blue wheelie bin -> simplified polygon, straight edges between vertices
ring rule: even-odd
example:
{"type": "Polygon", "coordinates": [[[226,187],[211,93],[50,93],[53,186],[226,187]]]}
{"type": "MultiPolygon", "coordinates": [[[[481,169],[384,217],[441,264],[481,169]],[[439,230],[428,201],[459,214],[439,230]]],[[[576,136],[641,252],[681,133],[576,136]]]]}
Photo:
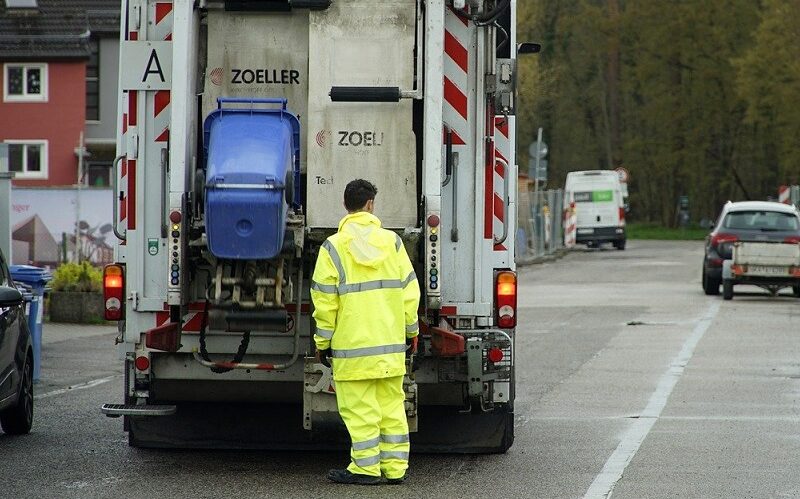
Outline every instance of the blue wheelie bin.
{"type": "Polygon", "coordinates": [[[52,280],[52,275],[45,269],[38,267],[26,265],[13,265],[9,267],[11,274],[13,280],[24,284],[31,288],[31,294],[28,313],[28,323],[32,338],[34,362],[34,370],[33,377],[35,382],[40,381],[40,371],[42,328],[43,304],[44,296],[47,284],[52,280]]]}

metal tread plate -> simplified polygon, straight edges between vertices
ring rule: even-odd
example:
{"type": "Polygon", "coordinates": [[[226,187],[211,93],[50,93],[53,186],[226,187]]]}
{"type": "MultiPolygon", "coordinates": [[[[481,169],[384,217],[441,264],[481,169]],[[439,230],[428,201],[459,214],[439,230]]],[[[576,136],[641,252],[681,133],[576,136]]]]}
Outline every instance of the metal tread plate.
{"type": "Polygon", "coordinates": [[[109,417],[130,416],[167,416],[175,414],[177,410],[177,405],[154,405],[120,404],[104,404],[101,408],[101,412],[109,417]]]}

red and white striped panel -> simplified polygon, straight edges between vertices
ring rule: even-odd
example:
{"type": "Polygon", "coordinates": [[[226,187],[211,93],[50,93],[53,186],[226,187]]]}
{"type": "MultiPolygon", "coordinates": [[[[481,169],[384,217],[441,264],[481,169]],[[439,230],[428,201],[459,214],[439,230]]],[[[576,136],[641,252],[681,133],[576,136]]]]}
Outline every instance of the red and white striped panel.
{"type": "Polygon", "coordinates": [[[574,247],[576,243],[577,220],[576,209],[576,204],[574,198],[574,193],[570,191],[568,196],[564,201],[564,241],[565,247],[570,248],[574,247]]]}
{"type": "MultiPolygon", "coordinates": [[[[137,159],[128,158],[125,162],[125,167],[123,168],[124,180],[119,184],[125,187],[124,204],[124,211],[128,230],[135,230],[137,221],[136,212],[136,189],[137,159]]],[[[138,124],[138,115],[139,95],[139,91],[127,91],[127,125],[126,132],[130,133],[138,124]]],[[[124,143],[127,146],[129,138],[126,135],[124,143]]]]}
{"type": "MultiPolygon", "coordinates": [[[[205,306],[204,302],[193,302],[188,305],[188,311],[183,318],[183,322],[182,331],[188,333],[199,333],[203,322],[203,311],[205,306]]],[[[164,325],[168,322],[170,317],[167,304],[164,305],[165,311],[156,312],[156,327],[164,325]]]]}
{"type": "MultiPolygon", "coordinates": [[[[504,205],[507,201],[504,197],[506,182],[511,182],[509,175],[511,167],[512,156],[509,119],[503,116],[494,117],[493,135],[494,139],[494,164],[491,197],[493,206],[492,219],[493,235],[499,236],[503,234],[504,226],[512,221],[505,219],[506,210],[504,205]]],[[[494,251],[508,251],[509,246],[508,241],[513,239],[512,227],[507,227],[508,235],[504,243],[494,245],[494,251]]]]}
{"type": "Polygon", "coordinates": [[[154,8],[154,16],[155,24],[152,30],[148,35],[148,39],[152,41],[172,41],[173,21],[173,6],[172,2],[156,2],[154,8]]]}
{"type": "Polygon", "coordinates": [[[792,204],[791,199],[791,187],[784,185],[780,185],[778,191],[778,202],[786,204],[792,204]]]}
{"type": "MultiPolygon", "coordinates": [[[[170,108],[170,90],[160,90],[155,93],[153,111],[152,115],[154,119],[153,125],[154,141],[158,143],[167,143],[169,136],[170,108]]],[[[154,6],[153,19],[155,20],[155,24],[149,36],[150,40],[162,40],[171,41],[173,28],[173,4],[170,2],[156,2],[154,6]]]]}
{"type": "Polygon", "coordinates": [[[445,49],[444,66],[444,96],[443,119],[453,132],[453,146],[465,145],[469,137],[469,63],[469,48],[471,44],[472,33],[467,21],[461,18],[449,8],[445,10],[445,36],[444,45],[445,49]]]}

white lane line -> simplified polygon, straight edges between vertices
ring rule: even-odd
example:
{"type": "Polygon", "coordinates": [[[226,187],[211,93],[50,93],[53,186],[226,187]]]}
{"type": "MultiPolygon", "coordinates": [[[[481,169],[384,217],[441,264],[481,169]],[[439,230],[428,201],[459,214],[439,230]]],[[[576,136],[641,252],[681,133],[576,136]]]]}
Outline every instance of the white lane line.
{"type": "Polygon", "coordinates": [[[78,384],[44,393],[34,395],[35,400],[46,398],[78,390],[88,389],[108,382],[118,377],[119,376],[111,376],[103,378],[97,379],[78,384]]]}
{"type": "Polygon", "coordinates": [[[621,441],[591,485],[584,496],[584,499],[606,499],[611,497],[614,487],[621,478],[626,468],[640,447],[645,438],[660,416],[673,390],[692,356],[697,345],[711,325],[720,307],[720,302],[711,303],[706,313],[697,323],[691,335],[686,339],[681,350],[675,358],[671,361],[670,366],[660,379],[656,389],[652,394],[646,407],[634,424],[623,436],[621,441]]]}

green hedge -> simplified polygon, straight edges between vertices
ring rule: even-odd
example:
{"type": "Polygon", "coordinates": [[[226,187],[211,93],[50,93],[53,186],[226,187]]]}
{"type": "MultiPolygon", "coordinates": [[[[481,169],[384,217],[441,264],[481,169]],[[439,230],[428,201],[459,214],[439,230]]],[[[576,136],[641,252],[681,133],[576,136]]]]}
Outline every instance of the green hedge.
{"type": "Polygon", "coordinates": [[[55,271],[50,286],[54,291],[89,292],[98,292],[102,290],[102,270],[94,266],[88,262],[82,262],[81,264],[71,263],[65,263],[59,266],[55,271]]]}

